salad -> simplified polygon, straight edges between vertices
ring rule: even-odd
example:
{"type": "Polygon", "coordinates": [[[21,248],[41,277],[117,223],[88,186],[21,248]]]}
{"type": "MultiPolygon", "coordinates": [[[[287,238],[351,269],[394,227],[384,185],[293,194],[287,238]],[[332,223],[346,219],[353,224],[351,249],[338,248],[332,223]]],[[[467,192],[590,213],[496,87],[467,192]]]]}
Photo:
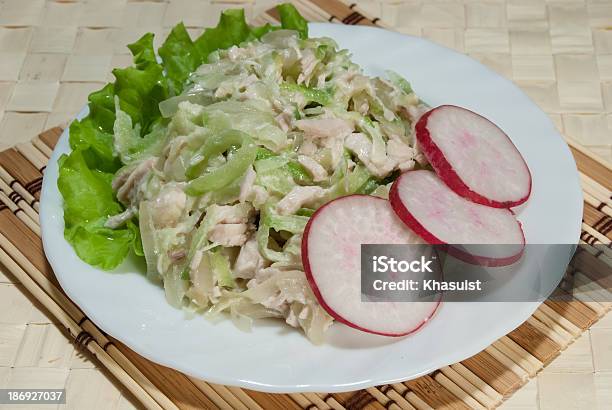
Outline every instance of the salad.
{"type": "Polygon", "coordinates": [[[333,320],[314,295],[305,274],[301,254],[302,235],[311,215],[321,206],[337,198],[357,193],[387,198],[390,186],[400,173],[428,163],[415,144],[414,123],[428,108],[415,94],[406,80],[391,71],[384,78],[368,77],[331,38],[309,38],[307,24],[292,5],[278,6],[282,26],[252,27],[245,22],[243,10],[226,10],[217,25],[193,41],[182,24],[175,26],[156,54],[151,33],[128,46],[135,58],[133,67],[112,70],[116,80],[89,96],[89,115],[70,125],[71,154],[60,157],[58,186],[64,199],[65,236],[83,261],[108,271],[117,267],[130,253],[146,260],[146,276],[164,287],[167,301],[174,306],[213,317],[226,311],[239,328],[248,329],[255,318],[280,318],[292,327],[301,328],[309,339],[318,344],[333,320]]]}

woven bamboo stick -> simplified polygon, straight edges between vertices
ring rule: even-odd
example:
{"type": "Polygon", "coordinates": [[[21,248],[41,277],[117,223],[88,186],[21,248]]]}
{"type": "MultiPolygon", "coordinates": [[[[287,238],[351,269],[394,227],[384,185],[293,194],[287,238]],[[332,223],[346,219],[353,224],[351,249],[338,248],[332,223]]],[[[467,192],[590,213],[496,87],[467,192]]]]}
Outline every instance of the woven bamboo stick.
{"type": "Polygon", "coordinates": [[[572,295],[575,299],[581,302],[597,313],[599,317],[603,316],[607,310],[601,304],[593,299],[588,295],[584,293],[578,292],[574,292],[572,295]]]}
{"type": "Polygon", "coordinates": [[[594,207],[595,208],[599,209],[607,215],[610,216],[611,214],[612,208],[604,204],[589,192],[585,190],[583,192],[583,197],[586,203],[594,207]]]}
{"type": "Polygon", "coordinates": [[[241,402],[245,404],[249,409],[254,410],[263,410],[263,408],[247,394],[245,393],[243,389],[236,387],[231,386],[227,386],[227,389],[231,391],[235,396],[239,398],[241,402]]]}
{"type": "Polygon", "coordinates": [[[582,225],[582,229],[589,234],[596,238],[599,243],[605,245],[610,245],[611,241],[611,240],[600,233],[593,228],[588,225],[584,223],[582,225]]]}
{"type": "Polygon", "coordinates": [[[538,359],[513,340],[507,336],[503,336],[502,338],[498,339],[498,341],[516,354],[524,360],[530,363],[531,367],[535,367],[538,371],[542,369],[544,365],[543,362],[538,359]]]}
{"type": "Polygon", "coordinates": [[[609,163],[594,153],[589,151],[583,146],[567,136],[565,138],[570,148],[578,166],[579,171],[590,174],[588,175],[600,184],[608,189],[612,189],[612,170],[609,163]]]}
{"type": "Polygon", "coordinates": [[[603,261],[607,266],[612,266],[612,249],[609,245],[605,246],[600,243],[595,243],[596,247],[591,244],[585,242],[581,239],[580,244],[581,248],[587,251],[594,256],[599,260],[603,261]]]}
{"type": "Polygon", "coordinates": [[[309,400],[312,404],[318,407],[327,410],[332,408],[315,393],[304,392],[306,393],[302,393],[305,398],[309,400]]]}
{"type": "Polygon", "coordinates": [[[2,182],[0,182],[1,191],[8,201],[13,203],[22,211],[26,214],[35,225],[39,226],[40,222],[39,219],[39,215],[22,197],[8,186],[2,182]]]}
{"type": "Polygon", "coordinates": [[[434,379],[457,397],[461,400],[469,407],[476,410],[483,410],[486,408],[483,406],[466,392],[458,386],[450,379],[443,374],[442,372],[438,372],[434,377],[434,379]]]}
{"type": "Polygon", "coordinates": [[[484,351],[488,353],[516,375],[519,377],[522,382],[526,382],[529,378],[528,372],[526,371],[516,363],[511,360],[493,345],[489,345],[484,351]]]}
{"type": "Polygon", "coordinates": [[[446,366],[440,369],[441,372],[476,400],[483,406],[488,409],[494,408],[495,404],[493,400],[485,393],[472,384],[455,370],[449,366],[446,366]]]}
{"type": "Polygon", "coordinates": [[[498,340],[492,345],[499,351],[509,358],[515,363],[525,370],[530,377],[534,377],[541,367],[539,368],[531,363],[531,362],[524,357],[520,356],[517,352],[513,350],[505,344],[498,340]]]}
{"type": "Polygon", "coordinates": [[[383,408],[387,407],[389,408],[400,409],[399,405],[396,403],[390,400],[391,399],[377,388],[366,388],[365,390],[369,393],[383,406],[385,406],[383,408]]]}
{"type": "MultiPolygon", "coordinates": [[[[30,193],[15,179],[0,165],[0,176],[1,186],[4,187],[4,186],[11,188],[16,192],[34,209],[38,212],[39,210],[39,203],[37,199],[30,193]]],[[[3,187],[2,190],[6,190],[3,187]]]]}
{"type": "Polygon", "coordinates": [[[597,199],[603,203],[610,205],[612,204],[611,198],[612,192],[608,189],[601,185],[584,173],[580,172],[579,174],[584,190],[590,193],[597,199]]]}
{"type": "Polygon", "coordinates": [[[470,370],[461,363],[457,363],[452,365],[451,364],[451,368],[461,375],[472,384],[489,396],[493,401],[495,407],[500,404],[503,399],[503,395],[502,395],[481,379],[470,370]]]}
{"type": "Polygon", "coordinates": [[[318,393],[319,397],[321,397],[325,403],[327,403],[332,409],[337,410],[342,410],[345,408],[330,394],[318,393]]]}
{"type": "Polygon", "coordinates": [[[9,198],[5,193],[0,191],[0,207],[2,204],[7,207],[21,220],[34,232],[38,235],[40,235],[40,228],[36,222],[25,212],[12,201],[9,198]]]}
{"type": "Polygon", "coordinates": [[[296,1],[296,7],[302,12],[303,12],[306,18],[311,21],[324,21],[329,19],[330,15],[322,9],[315,4],[311,2],[307,1],[296,1]]]}
{"type": "Polygon", "coordinates": [[[555,342],[562,347],[567,346],[572,340],[571,335],[567,334],[564,335],[556,332],[533,316],[527,319],[527,323],[532,325],[543,334],[547,337],[555,342]]]}
{"type": "Polygon", "coordinates": [[[21,210],[27,215],[34,224],[39,225],[39,216],[37,210],[33,209],[24,197],[14,190],[7,184],[2,180],[0,180],[0,190],[5,194],[9,201],[14,203],[21,210]]]}
{"type": "Polygon", "coordinates": [[[387,390],[385,394],[393,400],[397,405],[397,406],[403,410],[416,410],[414,406],[410,404],[407,400],[394,389],[390,388],[391,389],[387,390]]]}
{"type": "Polygon", "coordinates": [[[596,247],[591,244],[581,241],[580,244],[581,249],[588,252],[595,257],[600,260],[607,264],[608,266],[612,266],[612,249],[608,246],[603,246],[601,245],[596,247]]]}
{"type": "Polygon", "coordinates": [[[577,283],[582,290],[589,292],[589,297],[596,301],[603,306],[607,313],[612,307],[611,298],[612,294],[608,291],[589,279],[579,271],[575,273],[574,277],[577,283]]]}
{"type": "Polygon", "coordinates": [[[290,394],[289,396],[297,403],[303,408],[308,408],[313,405],[306,397],[301,394],[297,393],[295,394],[290,394]]]}
{"type": "Polygon", "coordinates": [[[22,143],[24,144],[19,144],[15,146],[18,151],[41,172],[46,167],[47,160],[43,154],[35,148],[32,144],[28,143],[22,143]]]}
{"type": "Polygon", "coordinates": [[[219,409],[227,410],[231,410],[232,406],[212,388],[209,384],[204,382],[197,379],[190,378],[191,380],[219,409]]]}
{"type": "Polygon", "coordinates": [[[553,331],[561,336],[562,340],[572,341],[575,336],[569,332],[565,329],[559,324],[545,314],[539,309],[537,309],[533,316],[540,322],[544,324],[548,327],[553,331]]]}
{"type": "MultiPolygon", "coordinates": [[[[239,399],[241,398],[238,397],[225,386],[217,384],[210,383],[209,386],[230,405],[233,409],[240,410],[247,410],[248,406],[239,399]]],[[[192,379],[193,382],[196,379],[192,379]]]]}
{"type": "Polygon", "coordinates": [[[575,337],[581,334],[581,330],[574,324],[566,318],[562,316],[557,312],[552,309],[547,305],[543,302],[538,309],[539,312],[541,312],[553,320],[565,329],[575,337]]]}
{"type": "Polygon", "coordinates": [[[52,151],[39,137],[35,137],[35,138],[31,140],[32,145],[48,160],[51,156],[52,155],[52,151]]]}
{"type": "Polygon", "coordinates": [[[419,410],[433,410],[433,408],[429,405],[413,392],[409,390],[405,395],[406,400],[419,410]]]}

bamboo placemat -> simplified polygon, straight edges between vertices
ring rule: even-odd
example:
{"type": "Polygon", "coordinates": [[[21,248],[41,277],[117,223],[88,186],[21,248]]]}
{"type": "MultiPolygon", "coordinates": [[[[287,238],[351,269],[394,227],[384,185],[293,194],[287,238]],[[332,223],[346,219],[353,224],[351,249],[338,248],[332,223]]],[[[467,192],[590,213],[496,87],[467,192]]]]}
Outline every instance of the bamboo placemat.
{"type": "MultiPolygon", "coordinates": [[[[353,409],[368,408],[418,409],[435,408],[493,408],[537,373],[610,309],[610,304],[597,302],[583,297],[566,302],[546,301],[528,321],[475,356],[412,381],[376,387],[349,393],[304,393],[285,395],[274,395],[212,384],[193,379],[143,359],[118,342],[107,337],[63,294],[42,252],[38,214],[42,173],[62,129],[55,128],[43,133],[32,141],[0,153],[0,262],[23,286],[64,328],[77,345],[91,353],[109,372],[147,408],[349,408],[353,409]]],[[[582,240],[591,245],[610,245],[612,237],[612,170],[579,144],[569,142],[578,164],[584,188],[585,208],[582,240]]],[[[383,25],[379,19],[368,17],[360,8],[335,1],[314,0],[297,4],[301,12],[312,21],[326,20],[348,24],[383,25]]],[[[595,279],[612,252],[597,252],[587,245],[581,255],[579,268],[588,278],[595,279]]],[[[261,22],[275,20],[275,12],[269,12],[258,18],[261,22]]],[[[607,292],[602,286],[592,283],[599,292],[607,292]]]]}

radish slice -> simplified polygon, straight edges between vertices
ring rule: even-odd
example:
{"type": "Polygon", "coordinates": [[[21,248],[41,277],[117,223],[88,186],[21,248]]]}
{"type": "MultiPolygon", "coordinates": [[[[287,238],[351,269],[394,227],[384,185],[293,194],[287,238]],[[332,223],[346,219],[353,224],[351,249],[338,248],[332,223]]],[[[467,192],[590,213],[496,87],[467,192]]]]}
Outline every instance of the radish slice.
{"type": "Polygon", "coordinates": [[[432,172],[423,170],[405,172],[393,183],[389,196],[389,200],[395,212],[405,224],[430,244],[445,244],[450,245],[447,249],[450,254],[467,262],[485,266],[504,266],[514,263],[521,257],[525,244],[525,239],[521,226],[510,209],[494,208],[472,202],[458,195],[446,185],[432,172]]]}
{"type": "Polygon", "coordinates": [[[415,127],[418,144],[440,178],[453,190],[460,195],[476,203],[498,208],[506,208],[519,205],[528,199],[531,189],[531,177],[530,172],[522,156],[507,135],[491,121],[467,109],[450,105],[444,105],[433,109],[423,115],[418,121],[415,127]]]}
{"type": "Polygon", "coordinates": [[[425,243],[398,219],[387,200],[375,197],[362,195],[352,195],[339,198],[328,203],[319,209],[310,219],[305,229],[302,242],[302,260],[308,280],[314,293],[322,307],[338,321],[357,329],[370,333],[387,336],[403,336],[415,331],[425,324],[437,309],[440,299],[430,302],[361,302],[361,244],[420,244],[425,243]]]}

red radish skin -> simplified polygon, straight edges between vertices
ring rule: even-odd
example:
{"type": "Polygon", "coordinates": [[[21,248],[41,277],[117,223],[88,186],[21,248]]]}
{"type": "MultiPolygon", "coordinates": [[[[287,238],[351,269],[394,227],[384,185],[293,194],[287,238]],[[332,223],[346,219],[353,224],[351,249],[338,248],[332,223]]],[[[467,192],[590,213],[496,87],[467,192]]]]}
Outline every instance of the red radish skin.
{"type": "MultiPolygon", "coordinates": [[[[408,326],[405,330],[394,332],[376,330],[358,323],[354,320],[349,320],[343,315],[338,312],[338,308],[333,303],[329,303],[324,296],[316,277],[315,268],[310,262],[313,245],[311,241],[313,229],[319,229],[316,222],[321,216],[341,202],[355,201],[354,211],[359,212],[360,204],[369,201],[374,201],[384,209],[388,207],[389,214],[385,211],[379,213],[379,218],[370,222],[374,225],[369,227],[361,225],[355,227],[363,232],[364,229],[376,230],[376,225],[384,219],[388,219],[391,214],[393,223],[403,225],[395,216],[387,201],[383,199],[366,195],[350,195],[333,200],[321,207],[313,214],[305,228],[301,245],[302,261],[307,279],[314,294],[320,304],[335,320],[348,326],[364,332],[390,337],[401,337],[409,335],[419,330],[433,317],[441,302],[441,298],[433,302],[394,303],[390,302],[372,302],[376,304],[394,305],[406,308],[415,304],[427,305],[427,312],[422,319],[413,325],[408,326]]],[[[407,236],[413,239],[400,243],[423,243],[406,227],[407,236]]],[[[378,240],[363,243],[399,243],[391,238],[385,238],[386,242],[378,240]]],[[[360,270],[355,270],[356,280],[360,280],[360,270]]],[[[356,254],[356,259],[360,264],[360,255],[356,254]]],[[[353,242],[360,247],[361,242],[353,242]]],[[[326,243],[328,247],[333,245],[330,243],[326,243]]],[[[397,225],[392,229],[398,229],[397,225]]],[[[361,298],[360,294],[355,296],[361,298]]]]}
{"type": "MultiPolygon", "coordinates": [[[[420,148],[440,178],[455,192],[473,202],[497,208],[508,208],[517,206],[525,202],[529,198],[532,187],[532,179],[527,165],[520,153],[504,132],[487,119],[482,116],[464,108],[451,105],[443,105],[429,111],[419,118],[415,126],[416,138],[420,148]],[[435,116],[448,115],[470,116],[473,123],[479,122],[488,123],[489,132],[493,132],[497,137],[504,136],[506,141],[502,138],[504,148],[508,151],[507,155],[503,155],[501,160],[506,161],[508,156],[516,167],[515,171],[519,174],[521,179],[525,179],[520,195],[510,199],[491,198],[470,187],[462,177],[460,167],[453,166],[441,148],[436,142],[436,136],[431,134],[429,121],[435,116]]],[[[479,136],[471,140],[473,146],[466,148],[470,150],[471,157],[476,163],[478,155],[489,155],[478,149],[484,144],[478,144],[477,138],[482,138],[486,136],[479,136]]],[[[516,176],[506,174],[504,178],[500,178],[494,182],[501,189],[516,176]]],[[[490,167],[490,171],[497,171],[500,167],[490,167]]],[[[455,135],[459,135],[459,130],[453,130],[455,135]]],[[[449,154],[453,155],[449,150],[449,154]]]]}
{"type": "MultiPolygon", "coordinates": [[[[439,180],[433,172],[423,170],[405,172],[393,183],[389,195],[389,200],[394,211],[401,220],[424,240],[428,243],[436,245],[443,245],[447,253],[465,262],[482,266],[498,267],[510,265],[521,259],[524,249],[525,239],[521,224],[515,217],[513,212],[508,209],[491,208],[483,205],[471,202],[452,191],[439,180]],[[434,201],[440,201],[443,195],[447,196],[444,206],[448,209],[457,209],[465,206],[469,213],[477,213],[481,212],[497,214],[496,218],[502,217],[515,231],[509,236],[502,233],[499,238],[488,236],[486,240],[472,240],[479,237],[478,229],[485,229],[477,226],[471,226],[465,221],[462,231],[470,232],[470,238],[458,237],[440,236],[445,232],[432,232],[432,218],[423,218],[423,213],[416,215],[415,209],[409,210],[410,206],[405,204],[412,199],[400,192],[402,184],[410,184],[410,178],[428,178],[432,181],[438,180],[436,197],[428,197],[434,189],[422,190],[421,199],[432,206],[434,201]],[[453,245],[470,244],[497,244],[520,245],[518,251],[504,257],[491,257],[484,255],[477,255],[471,254],[453,245]],[[511,241],[503,241],[504,237],[511,241]]],[[[457,227],[461,221],[444,220],[447,225],[452,224],[457,227]]],[[[496,226],[489,226],[491,231],[495,230],[496,226]]]]}

